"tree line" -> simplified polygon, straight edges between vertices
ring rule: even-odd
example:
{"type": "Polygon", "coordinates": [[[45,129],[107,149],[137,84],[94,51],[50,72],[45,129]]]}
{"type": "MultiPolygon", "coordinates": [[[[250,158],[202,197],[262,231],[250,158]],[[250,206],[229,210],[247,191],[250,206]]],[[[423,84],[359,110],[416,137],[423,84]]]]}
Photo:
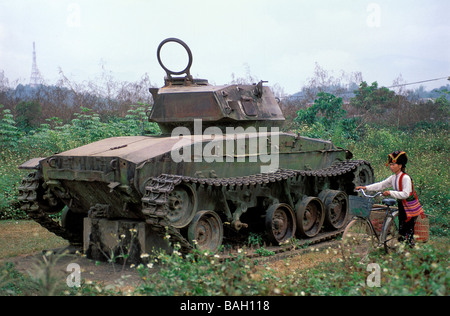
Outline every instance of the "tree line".
{"type": "MultiPolygon", "coordinates": [[[[276,96],[281,99],[280,106],[286,118],[283,130],[295,131],[304,124],[315,125],[326,130],[339,126],[354,136],[360,127],[369,122],[379,125],[410,128],[418,124],[447,124],[449,115],[450,84],[427,93],[422,86],[415,90],[403,90],[395,91],[379,86],[377,82],[367,83],[359,72],[349,74],[344,72],[336,76],[316,64],[314,74],[297,94],[287,97],[279,84],[272,87],[276,96]],[[435,96],[424,99],[419,96],[435,96]]],[[[85,113],[87,109],[96,114],[103,123],[115,118],[125,117],[130,109],[130,105],[138,105],[150,109],[153,102],[148,89],[154,86],[146,73],[138,82],[120,82],[114,79],[111,73],[103,69],[102,75],[94,80],[78,83],[67,78],[60,69],[60,78],[55,86],[42,85],[35,87],[20,84],[13,88],[0,70],[0,103],[4,110],[8,110],[14,119],[16,127],[25,132],[29,132],[38,128],[43,124],[55,125],[69,123],[81,113],[85,113]]],[[[246,78],[237,78],[232,74],[232,84],[250,84],[257,81],[248,68],[246,78]]]]}

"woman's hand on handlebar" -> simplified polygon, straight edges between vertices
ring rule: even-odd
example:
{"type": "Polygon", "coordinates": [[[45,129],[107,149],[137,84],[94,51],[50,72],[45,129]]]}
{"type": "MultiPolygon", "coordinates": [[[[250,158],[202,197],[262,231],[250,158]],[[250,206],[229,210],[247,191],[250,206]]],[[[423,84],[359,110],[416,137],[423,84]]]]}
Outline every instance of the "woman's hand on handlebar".
{"type": "MultiPolygon", "coordinates": [[[[363,193],[364,196],[370,197],[372,196],[367,195],[364,191],[366,190],[366,186],[357,186],[356,188],[355,186],[355,191],[359,191],[363,193]]],[[[379,192],[373,196],[371,197],[374,197],[380,195],[386,196],[390,196],[390,191],[385,191],[383,192],[379,192]]]]}
{"type": "MultiPolygon", "coordinates": [[[[359,187],[355,187],[355,191],[361,192],[363,196],[370,198],[374,198],[383,194],[385,193],[379,192],[378,192],[374,195],[369,195],[365,193],[367,192],[363,191],[367,188],[364,186],[357,186],[359,187]]],[[[387,190],[386,192],[388,192],[387,190]]]]}

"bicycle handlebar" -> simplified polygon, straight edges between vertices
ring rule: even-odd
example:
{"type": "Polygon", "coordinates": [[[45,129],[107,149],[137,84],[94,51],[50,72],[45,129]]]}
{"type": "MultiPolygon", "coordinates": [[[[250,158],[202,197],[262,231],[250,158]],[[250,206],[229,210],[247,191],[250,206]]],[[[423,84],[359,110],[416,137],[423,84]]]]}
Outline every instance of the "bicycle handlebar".
{"type": "Polygon", "coordinates": [[[382,195],[382,192],[378,192],[374,195],[372,196],[365,193],[364,189],[360,189],[358,190],[357,191],[357,192],[361,192],[364,196],[370,198],[374,198],[378,196],[382,195]]]}

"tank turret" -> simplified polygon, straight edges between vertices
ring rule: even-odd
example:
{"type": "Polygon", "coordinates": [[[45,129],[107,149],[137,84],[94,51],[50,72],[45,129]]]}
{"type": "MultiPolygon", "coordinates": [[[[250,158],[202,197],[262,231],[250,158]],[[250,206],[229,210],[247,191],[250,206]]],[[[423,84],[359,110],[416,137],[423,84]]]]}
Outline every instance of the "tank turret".
{"type": "Polygon", "coordinates": [[[154,102],[149,120],[158,123],[163,133],[168,134],[176,127],[185,125],[194,135],[194,119],[202,119],[202,131],[211,126],[220,127],[225,134],[226,127],[234,127],[239,126],[245,128],[249,126],[260,127],[268,127],[279,126],[283,123],[284,118],[277,101],[269,87],[264,86],[265,81],[250,85],[241,85],[237,84],[218,86],[210,85],[206,79],[193,79],[189,71],[193,60],[189,47],[181,40],[174,38],[170,38],[163,41],[159,46],[157,52],[158,61],[167,74],[164,88],[150,88],[154,102]],[[167,68],[162,62],[160,53],[163,45],[169,42],[175,42],[180,44],[186,49],[189,59],[188,65],[184,70],[175,72],[167,68]],[[174,77],[181,74],[185,74],[185,77],[174,77]]]}

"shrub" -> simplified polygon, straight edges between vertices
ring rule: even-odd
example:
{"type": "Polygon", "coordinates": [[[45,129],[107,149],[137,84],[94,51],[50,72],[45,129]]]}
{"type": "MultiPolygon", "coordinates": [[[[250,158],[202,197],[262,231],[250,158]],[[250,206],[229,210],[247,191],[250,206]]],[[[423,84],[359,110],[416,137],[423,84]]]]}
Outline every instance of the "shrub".
{"type": "Polygon", "coordinates": [[[206,251],[195,250],[184,258],[176,249],[171,255],[164,252],[160,252],[155,260],[146,265],[140,265],[138,268],[144,280],[144,282],[138,290],[139,294],[154,295],[212,296],[223,295],[231,296],[236,295],[254,295],[267,293],[271,289],[260,283],[256,275],[256,267],[255,263],[245,257],[245,250],[241,250],[234,258],[222,260],[219,255],[215,255],[206,251]],[[152,271],[157,268],[156,272],[152,271]]]}

